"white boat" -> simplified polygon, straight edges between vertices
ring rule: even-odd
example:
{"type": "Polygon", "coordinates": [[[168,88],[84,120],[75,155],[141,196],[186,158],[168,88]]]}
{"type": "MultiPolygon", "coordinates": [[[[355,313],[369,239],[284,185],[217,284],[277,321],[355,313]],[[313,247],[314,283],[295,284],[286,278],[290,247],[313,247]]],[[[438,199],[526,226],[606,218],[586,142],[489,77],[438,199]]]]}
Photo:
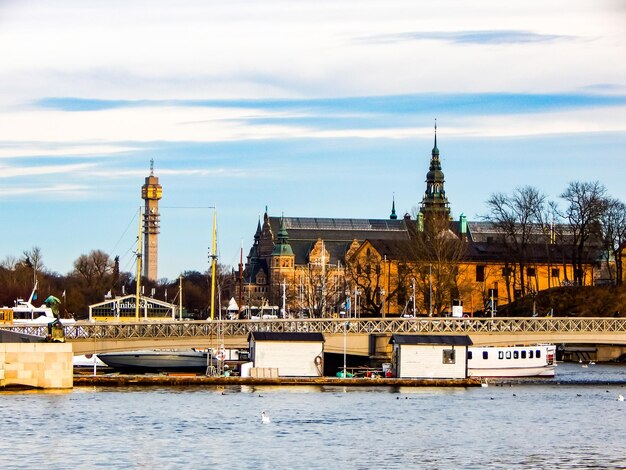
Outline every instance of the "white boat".
{"type": "Polygon", "coordinates": [[[206,372],[209,361],[209,357],[207,351],[199,351],[194,349],[184,350],[166,350],[157,349],[153,350],[141,350],[105,353],[98,354],[98,358],[110,367],[125,371],[150,372],[173,371],[190,372],[194,371],[199,372],[206,372]]]}
{"type": "Polygon", "coordinates": [[[102,360],[100,360],[97,354],[90,354],[88,355],[79,355],[73,356],[73,367],[82,369],[85,368],[93,368],[94,366],[99,367],[108,367],[102,360]]]}
{"type": "MultiPolygon", "coordinates": [[[[18,298],[11,309],[13,313],[13,324],[28,324],[45,325],[55,320],[56,318],[51,308],[46,305],[45,303],[38,307],[36,307],[31,303],[34,299],[37,288],[37,281],[35,284],[28,300],[18,298]]],[[[74,323],[75,319],[61,319],[61,323],[74,323]]]]}
{"type": "Polygon", "coordinates": [[[469,346],[468,351],[468,377],[531,377],[535,376],[554,377],[555,371],[556,345],[540,344],[528,346],[469,346]]]}

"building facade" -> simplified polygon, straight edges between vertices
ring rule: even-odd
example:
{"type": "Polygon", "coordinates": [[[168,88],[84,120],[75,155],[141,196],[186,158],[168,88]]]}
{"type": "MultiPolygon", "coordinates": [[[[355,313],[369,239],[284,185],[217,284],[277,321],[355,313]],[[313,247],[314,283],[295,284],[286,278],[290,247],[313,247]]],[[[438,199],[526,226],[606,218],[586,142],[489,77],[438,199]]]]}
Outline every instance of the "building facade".
{"type": "MultiPolygon", "coordinates": [[[[285,314],[321,317],[334,315],[357,316],[437,315],[451,313],[454,306],[468,313],[495,313],[497,307],[548,288],[566,285],[574,278],[567,227],[551,227],[549,231],[532,226],[522,256],[516,252],[499,228],[490,222],[468,221],[463,213],[454,221],[446,194],[435,126],[435,137],[426,179],[426,188],[416,216],[397,217],[393,200],[391,213],[387,219],[360,219],[273,217],[266,212],[258,223],[253,243],[238,282],[240,306],[274,306],[285,314]]],[[[593,284],[598,252],[593,248],[588,251],[582,275],[585,285],[593,284]]]]}

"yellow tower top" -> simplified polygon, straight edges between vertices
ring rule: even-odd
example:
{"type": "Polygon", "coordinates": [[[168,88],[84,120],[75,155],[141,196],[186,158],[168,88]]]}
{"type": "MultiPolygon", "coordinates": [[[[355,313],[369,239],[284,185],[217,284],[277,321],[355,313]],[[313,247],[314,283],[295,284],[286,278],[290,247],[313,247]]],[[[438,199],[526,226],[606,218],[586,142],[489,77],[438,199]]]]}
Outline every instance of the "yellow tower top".
{"type": "Polygon", "coordinates": [[[147,200],[158,200],[162,198],[162,187],[159,183],[158,177],[154,176],[154,161],[155,160],[151,159],[150,170],[150,175],[145,178],[145,183],[142,187],[142,199],[147,200]]]}

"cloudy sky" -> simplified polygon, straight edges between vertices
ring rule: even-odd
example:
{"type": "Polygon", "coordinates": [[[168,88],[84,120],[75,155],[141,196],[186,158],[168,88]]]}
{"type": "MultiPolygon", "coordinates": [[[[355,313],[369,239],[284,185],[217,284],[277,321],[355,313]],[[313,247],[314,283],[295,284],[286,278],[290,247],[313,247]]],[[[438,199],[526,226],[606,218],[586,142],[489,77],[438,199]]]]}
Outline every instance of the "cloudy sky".
{"type": "Polygon", "coordinates": [[[421,201],[437,118],[438,141],[454,218],[464,212],[471,221],[485,213],[484,202],[495,191],[511,192],[516,186],[535,185],[555,201],[570,180],[601,181],[612,195],[626,201],[626,4],[619,0],[442,0],[435,2],[409,0],[307,1],[110,0],[105,2],[0,0],[0,241],[0,260],[39,245],[48,269],[67,274],[77,256],[96,248],[121,257],[121,269],[132,270],[141,188],[152,158],[163,188],[159,276],[172,278],[185,269],[207,269],[213,206],[217,206],[220,262],[236,265],[242,242],[247,253],[259,217],[267,206],[271,215],[325,217],[388,218],[393,196],[400,215],[411,211],[421,201]]]}

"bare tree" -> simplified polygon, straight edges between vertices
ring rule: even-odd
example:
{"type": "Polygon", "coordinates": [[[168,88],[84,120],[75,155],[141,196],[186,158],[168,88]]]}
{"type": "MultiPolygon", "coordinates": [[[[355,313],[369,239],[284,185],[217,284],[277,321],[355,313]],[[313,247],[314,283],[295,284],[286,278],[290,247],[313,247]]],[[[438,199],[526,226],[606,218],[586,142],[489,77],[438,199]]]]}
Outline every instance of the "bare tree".
{"type": "Polygon", "coordinates": [[[421,292],[424,303],[423,308],[431,314],[441,314],[445,312],[455,299],[460,299],[463,291],[470,287],[459,284],[462,277],[462,264],[467,248],[466,243],[450,230],[450,221],[445,217],[432,217],[424,224],[423,231],[419,231],[413,234],[410,257],[413,261],[414,269],[413,273],[416,280],[416,286],[421,292]]]}
{"type": "Polygon", "coordinates": [[[607,208],[606,188],[597,181],[593,182],[577,182],[570,182],[561,196],[568,204],[565,210],[565,216],[570,226],[572,233],[572,263],[574,274],[574,284],[579,285],[584,285],[584,276],[585,272],[583,267],[588,256],[587,250],[589,240],[594,236],[600,237],[601,220],[607,208]]]}
{"type": "Polygon", "coordinates": [[[520,277],[513,277],[514,281],[521,291],[522,296],[526,295],[529,286],[526,277],[526,270],[533,246],[538,240],[540,223],[545,220],[546,204],[546,196],[537,189],[531,186],[516,188],[511,195],[500,193],[493,194],[487,202],[490,213],[482,218],[492,223],[501,236],[501,240],[505,245],[510,253],[512,263],[516,264],[516,268],[511,272],[520,277]]]}
{"type": "Polygon", "coordinates": [[[621,285],[623,280],[623,275],[621,251],[626,241],[626,204],[619,200],[614,198],[609,198],[607,201],[607,207],[601,217],[602,229],[602,237],[605,249],[605,259],[612,284],[621,285]],[[615,270],[612,269],[611,258],[615,261],[615,270]]]}
{"type": "Polygon", "coordinates": [[[388,313],[391,300],[400,293],[408,290],[408,284],[414,272],[407,262],[408,247],[400,248],[397,243],[396,246],[389,245],[383,249],[367,245],[362,249],[357,251],[346,264],[346,279],[357,288],[360,296],[360,308],[363,316],[383,316],[383,313],[388,313]]]}

